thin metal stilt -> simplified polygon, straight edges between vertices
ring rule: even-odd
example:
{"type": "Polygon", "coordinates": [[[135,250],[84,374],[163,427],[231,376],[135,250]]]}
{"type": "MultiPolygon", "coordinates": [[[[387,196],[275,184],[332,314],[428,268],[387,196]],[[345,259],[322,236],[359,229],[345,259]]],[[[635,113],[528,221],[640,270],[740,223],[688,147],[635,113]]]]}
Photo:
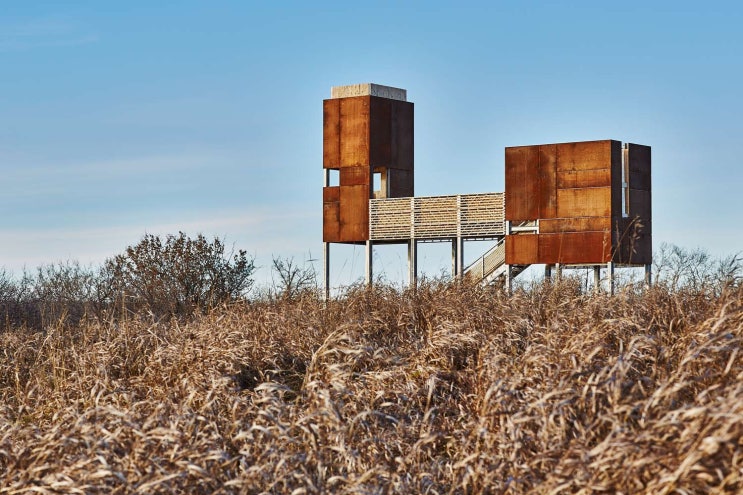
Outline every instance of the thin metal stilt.
{"type": "Polygon", "coordinates": [[[367,240],[366,243],[366,284],[371,287],[373,280],[373,244],[371,240],[367,240]]]}
{"type": "Polygon", "coordinates": [[[326,301],[328,301],[330,296],[330,243],[324,241],[323,246],[323,277],[324,299],[326,301]]]}
{"type": "Polygon", "coordinates": [[[408,269],[409,273],[408,275],[410,288],[415,289],[417,285],[417,241],[414,239],[410,239],[408,247],[408,269]]]}

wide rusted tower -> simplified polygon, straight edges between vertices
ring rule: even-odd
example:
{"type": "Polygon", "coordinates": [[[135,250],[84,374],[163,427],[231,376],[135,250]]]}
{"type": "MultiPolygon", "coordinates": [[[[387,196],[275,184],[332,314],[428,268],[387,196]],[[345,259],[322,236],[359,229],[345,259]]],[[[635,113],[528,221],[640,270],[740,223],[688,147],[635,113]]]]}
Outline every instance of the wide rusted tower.
{"type": "Polygon", "coordinates": [[[506,148],[506,219],[512,230],[506,232],[506,265],[546,264],[548,275],[552,266],[563,267],[606,264],[611,272],[614,266],[645,266],[648,279],[652,260],[651,191],[651,147],[610,140],[513,147],[506,148]],[[532,230],[512,231],[520,225],[536,225],[532,230]]]}

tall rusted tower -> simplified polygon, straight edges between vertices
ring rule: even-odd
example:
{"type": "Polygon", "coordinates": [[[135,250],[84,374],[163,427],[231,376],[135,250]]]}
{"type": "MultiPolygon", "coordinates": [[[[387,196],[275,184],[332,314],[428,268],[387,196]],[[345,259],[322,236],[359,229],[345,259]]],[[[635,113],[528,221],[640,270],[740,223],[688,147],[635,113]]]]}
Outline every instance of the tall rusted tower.
{"type": "Polygon", "coordinates": [[[372,198],[414,197],[414,105],[406,100],[406,90],[373,84],[359,84],[331,88],[331,98],[323,101],[323,161],[324,177],[323,200],[323,229],[325,280],[327,287],[329,270],[329,243],[367,244],[367,278],[371,277],[372,246],[370,241],[369,204],[372,198]],[[338,171],[339,185],[330,186],[330,173],[334,170],[338,171]]]}

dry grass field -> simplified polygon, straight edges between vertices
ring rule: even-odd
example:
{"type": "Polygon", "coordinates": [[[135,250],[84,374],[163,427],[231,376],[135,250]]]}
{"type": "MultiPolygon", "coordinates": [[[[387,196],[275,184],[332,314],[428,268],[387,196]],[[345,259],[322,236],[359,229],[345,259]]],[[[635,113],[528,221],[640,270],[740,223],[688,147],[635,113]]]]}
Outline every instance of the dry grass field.
{"type": "Polygon", "coordinates": [[[571,493],[743,493],[743,293],[740,288],[720,292],[656,287],[646,292],[628,287],[616,296],[583,294],[575,280],[553,285],[536,286],[507,297],[500,290],[426,281],[415,293],[381,287],[351,290],[326,306],[313,296],[248,302],[218,309],[189,321],[155,322],[137,314],[121,321],[49,326],[44,332],[16,330],[0,333],[0,493],[571,493]]]}

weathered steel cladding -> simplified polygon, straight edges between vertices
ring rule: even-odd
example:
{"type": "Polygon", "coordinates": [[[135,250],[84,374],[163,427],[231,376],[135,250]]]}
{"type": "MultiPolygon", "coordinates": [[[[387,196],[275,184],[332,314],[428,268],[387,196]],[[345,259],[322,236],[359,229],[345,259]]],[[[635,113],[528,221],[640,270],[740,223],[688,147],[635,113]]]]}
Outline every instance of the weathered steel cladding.
{"type": "Polygon", "coordinates": [[[340,188],[337,186],[333,186],[329,187],[323,187],[323,203],[334,202],[338,202],[340,197],[340,188]]]}
{"type": "Polygon", "coordinates": [[[387,174],[389,197],[414,196],[413,148],[413,103],[372,96],[361,96],[323,100],[323,168],[340,169],[339,187],[333,192],[324,192],[323,237],[324,242],[362,242],[369,239],[369,201],[372,196],[372,174],[375,169],[387,174]],[[336,200],[328,195],[338,195],[336,200]]]}
{"type": "Polygon", "coordinates": [[[369,214],[368,210],[369,194],[369,187],[366,185],[354,185],[340,187],[340,219],[339,232],[340,242],[360,242],[369,239],[369,214]]]}
{"type": "Polygon", "coordinates": [[[596,217],[611,216],[611,187],[593,187],[591,188],[581,188],[557,189],[557,218],[596,217]]]}
{"type": "Polygon", "coordinates": [[[506,263],[519,265],[538,264],[579,264],[604,263],[612,260],[611,231],[601,231],[553,233],[545,234],[524,234],[510,235],[506,237],[506,263]]]}
{"type": "Polygon", "coordinates": [[[544,234],[551,233],[581,232],[594,231],[610,231],[612,227],[612,220],[610,216],[605,216],[601,217],[586,217],[566,218],[540,219],[539,224],[539,232],[544,234]]]}
{"type": "Polygon", "coordinates": [[[340,104],[341,100],[337,99],[323,100],[323,168],[330,169],[336,169],[340,167],[340,104]]]}
{"type": "Polygon", "coordinates": [[[371,178],[368,167],[364,166],[357,166],[355,167],[341,167],[339,174],[339,181],[340,187],[348,186],[365,185],[370,186],[371,178]]]}
{"type": "Polygon", "coordinates": [[[372,168],[382,167],[413,172],[413,103],[376,97],[369,97],[370,111],[370,129],[369,162],[372,168]]]}
{"type": "Polygon", "coordinates": [[[535,146],[507,147],[505,152],[506,168],[505,189],[506,199],[505,203],[506,213],[506,219],[515,222],[533,220],[539,217],[538,189],[539,183],[537,174],[539,161],[539,147],[535,146]]]}
{"type": "Polygon", "coordinates": [[[323,187],[323,238],[325,242],[337,242],[340,237],[340,207],[339,203],[340,197],[340,187],[335,186],[331,187],[323,187]]]}
{"type": "Polygon", "coordinates": [[[648,146],[633,144],[628,144],[629,154],[629,185],[630,189],[649,191],[651,190],[651,148],[648,146]]]}
{"type": "Polygon", "coordinates": [[[506,264],[522,265],[526,265],[539,263],[539,255],[538,251],[539,247],[538,240],[539,236],[532,234],[524,234],[520,235],[509,235],[505,237],[506,259],[506,264]]]}
{"type": "Polygon", "coordinates": [[[388,169],[389,198],[409,197],[414,196],[414,172],[412,171],[396,169],[388,169]]]}
{"type": "Polygon", "coordinates": [[[333,202],[323,202],[323,242],[339,242],[340,238],[340,209],[338,200],[333,202]]]}
{"type": "Polygon", "coordinates": [[[409,186],[409,196],[413,196],[413,185],[412,178],[414,170],[414,104],[409,102],[395,101],[390,101],[391,109],[391,158],[389,167],[393,169],[409,171],[411,179],[409,186]]]}
{"type": "Polygon", "coordinates": [[[603,263],[611,260],[611,231],[597,231],[595,232],[577,232],[553,234],[539,234],[539,242],[538,263],[552,264],[559,263],[568,264],[603,263]]]}
{"type": "Polygon", "coordinates": [[[622,218],[615,221],[612,235],[615,240],[614,261],[626,264],[648,264],[652,262],[652,228],[649,222],[645,223],[640,219],[636,217],[634,218],[622,218]]]}
{"type": "Polygon", "coordinates": [[[523,221],[540,219],[540,235],[510,235],[506,241],[506,261],[510,264],[558,263],[573,264],[603,263],[611,260],[623,262],[645,263],[650,251],[650,147],[629,145],[630,216],[640,222],[632,222],[622,216],[622,149],[620,141],[603,140],[598,141],[567,143],[506,148],[506,218],[516,224],[523,221]],[[629,237],[620,233],[631,228],[634,232],[630,246],[629,237]]]}
{"type": "Polygon", "coordinates": [[[323,100],[323,164],[324,168],[338,168],[358,166],[382,167],[413,171],[414,157],[414,103],[370,96],[344,98],[323,100]]]}
{"type": "Polygon", "coordinates": [[[340,168],[362,166],[370,166],[370,97],[340,98],[340,168]]]}
{"type": "Polygon", "coordinates": [[[611,183],[611,169],[607,167],[603,169],[587,170],[566,170],[557,172],[557,189],[597,187],[603,187],[611,183]]]}
{"type": "Polygon", "coordinates": [[[557,189],[556,175],[558,156],[556,145],[541,145],[539,149],[538,176],[539,181],[538,188],[538,202],[539,218],[553,218],[557,216],[557,204],[556,187],[557,189]]]}
{"type": "Polygon", "coordinates": [[[628,197],[629,205],[627,217],[622,217],[621,211],[614,217],[613,242],[615,249],[615,261],[630,264],[650,264],[652,260],[652,230],[651,161],[651,147],[633,144],[627,144],[627,164],[629,192],[628,197]]]}

